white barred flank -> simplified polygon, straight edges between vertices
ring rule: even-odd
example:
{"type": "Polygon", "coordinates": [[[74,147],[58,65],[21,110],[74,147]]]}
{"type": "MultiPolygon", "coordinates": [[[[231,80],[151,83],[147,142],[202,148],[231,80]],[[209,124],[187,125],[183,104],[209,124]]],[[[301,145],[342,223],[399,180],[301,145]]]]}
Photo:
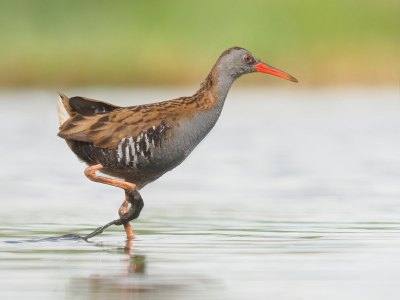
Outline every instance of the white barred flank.
{"type": "Polygon", "coordinates": [[[117,158],[119,163],[122,160],[123,156],[122,146],[122,142],[124,139],[122,141],[118,143],[117,154],[117,158]]]}
{"type": "Polygon", "coordinates": [[[161,140],[163,139],[163,135],[167,127],[163,123],[157,127],[153,127],[148,130],[143,132],[135,139],[132,137],[127,138],[123,138],[118,144],[117,151],[117,158],[119,163],[123,163],[127,166],[131,166],[136,167],[140,156],[148,160],[152,157],[153,153],[151,148],[161,147],[161,140]]]}

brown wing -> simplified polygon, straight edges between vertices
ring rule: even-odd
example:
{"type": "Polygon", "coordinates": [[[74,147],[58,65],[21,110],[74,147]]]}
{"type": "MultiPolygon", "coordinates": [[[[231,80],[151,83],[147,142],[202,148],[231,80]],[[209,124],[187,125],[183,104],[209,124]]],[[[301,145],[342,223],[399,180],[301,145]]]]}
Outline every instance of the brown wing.
{"type": "MultiPolygon", "coordinates": [[[[60,128],[59,136],[64,139],[91,142],[97,147],[101,148],[116,149],[119,143],[123,138],[132,137],[138,137],[145,131],[157,128],[161,128],[166,129],[179,126],[178,121],[183,118],[191,119],[197,111],[203,111],[208,110],[216,104],[215,97],[207,91],[199,90],[200,91],[191,97],[183,97],[172,100],[150,104],[121,108],[116,107],[113,111],[107,113],[86,115],[79,114],[79,112],[74,116],[65,121],[60,128]]],[[[69,107],[73,107],[68,103],[69,107]]]]}

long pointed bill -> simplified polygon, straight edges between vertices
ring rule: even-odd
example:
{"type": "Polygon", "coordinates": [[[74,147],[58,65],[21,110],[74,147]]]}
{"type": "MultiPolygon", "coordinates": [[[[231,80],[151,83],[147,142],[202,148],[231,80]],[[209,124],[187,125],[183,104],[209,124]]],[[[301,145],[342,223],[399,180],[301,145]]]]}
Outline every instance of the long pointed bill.
{"type": "Polygon", "coordinates": [[[284,72],[266,64],[262,62],[254,66],[257,70],[257,72],[260,72],[269,74],[286,79],[292,81],[296,83],[298,82],[297,79],[290,75],[284,72]]]}

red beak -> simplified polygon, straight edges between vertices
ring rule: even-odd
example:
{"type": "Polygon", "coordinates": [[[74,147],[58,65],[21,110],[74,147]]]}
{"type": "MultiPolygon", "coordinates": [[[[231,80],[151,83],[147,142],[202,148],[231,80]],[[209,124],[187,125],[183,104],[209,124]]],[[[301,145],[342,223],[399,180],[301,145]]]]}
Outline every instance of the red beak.
{"type": "Polygon", "coordinates": [[[260,72],[269,74],[286,79],[292,81],[296,83],[299,82],[294,77],[284,72],[266,64],[262,62],[254,66],[257,70],[257,72],[260,72]]]}

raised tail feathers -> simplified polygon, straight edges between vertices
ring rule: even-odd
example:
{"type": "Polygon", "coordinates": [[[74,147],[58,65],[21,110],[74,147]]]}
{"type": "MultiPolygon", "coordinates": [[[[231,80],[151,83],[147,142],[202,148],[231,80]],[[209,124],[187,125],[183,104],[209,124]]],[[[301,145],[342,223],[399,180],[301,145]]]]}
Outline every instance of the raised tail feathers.
{"type": "Polygon", "coordinates": [[[59,119],[60,126],[62,126],[70,117],[70,116],[67,111],[63,103],[63,99],[62,96],[64,96],[60,93],[57,103],[57,107],[59,119]]]}

